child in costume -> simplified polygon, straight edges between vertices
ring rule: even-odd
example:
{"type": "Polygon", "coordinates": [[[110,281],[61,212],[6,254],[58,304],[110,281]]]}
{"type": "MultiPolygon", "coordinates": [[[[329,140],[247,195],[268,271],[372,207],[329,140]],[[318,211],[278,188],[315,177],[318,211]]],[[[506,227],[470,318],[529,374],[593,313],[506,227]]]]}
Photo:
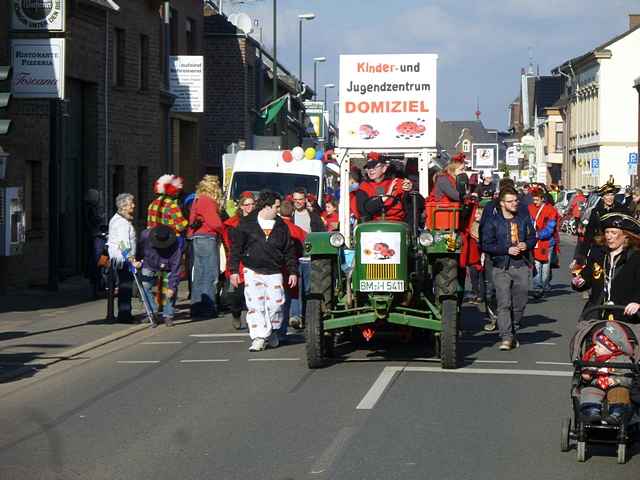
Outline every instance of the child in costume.
{"type": "MultiPolygon", "coordinates": [[[[613,425],[618,425],[622,423],[631,403],[630,396],[631,378],[623,375],[621,371],[610,367],[585,367],[582,371],[582,378],[584,386],[580,389],[580,412],[584,420],[593,423],[598,423],[602,420],[613,425]],[[603,403],[606,398],[608,406],[608,415],[603,417],[603,403]]],[[[582,361],[604,363],[631,363],[633,348],[625,329],[617,321],[608,321],[605,326],[596,330],[592,337],[593,345],[582,355],[582,361]]]]}

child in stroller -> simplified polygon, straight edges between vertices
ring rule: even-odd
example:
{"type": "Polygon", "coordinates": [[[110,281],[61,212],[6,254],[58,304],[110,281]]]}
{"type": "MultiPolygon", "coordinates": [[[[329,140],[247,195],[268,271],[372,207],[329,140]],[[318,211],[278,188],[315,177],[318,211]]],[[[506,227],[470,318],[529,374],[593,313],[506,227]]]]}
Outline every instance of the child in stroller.
{"type": "Polygon", "coordinates": [[[601,305],[587,308],[583,311],[577,330],[570,343],[571,356],[574,366],[571,394],[573,409],[573,417],[564,419],[562,423],[561,451],[569,451],[571,440],[577,440],[577,460],[584,463],[586,456],[587,442],[594,443],[616,444],[618,449],[618,463],[625,463],[627,459],[627,446],[638,429],[638,375],[640,371],[636,360],[639,356],[640,325],[613,320],[613,312],[622,314],[625,306],[601,305]],[[608,320],[603,319],[606,313],[608,320]]]}
{"type": "Polygon", "coordinates": [[[581,369],[582,385],[579,389],[580,414],[583,421],[590,423],[599,423],[603,420],[609,425],[620,425],[630,411],[631,402],[630,397],[631,378],[624,375],[624,371],[617,370],[606,365],[614,362],[628,364],[632,363],[633,346],[626,331],[622,325],[615,321],[607,321],[604,326],[598,327],[594,332],[591,338],[591,345],[580,358],[583,362],[603,364],[602,368],[587,366],[581,369]],[[607,415],[603,410],[603,403],[606,399],[607,415]]]}

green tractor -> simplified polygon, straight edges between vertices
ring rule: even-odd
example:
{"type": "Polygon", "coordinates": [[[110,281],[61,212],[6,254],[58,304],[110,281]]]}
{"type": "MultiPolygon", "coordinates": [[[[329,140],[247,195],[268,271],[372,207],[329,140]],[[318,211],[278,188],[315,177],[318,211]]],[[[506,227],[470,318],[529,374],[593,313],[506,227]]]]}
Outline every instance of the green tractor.
{"type": "MultiPolygon", "coordinates": [[[[350,155],[344,154],[339,157],[341,161],[341,231],[330,233],[310,233],[305,243],[306,254],[310,257],[310,284],[306,298],[306,354],[309,368],[318,368],[326,365],[333,355],[336,336],[342,332],[351,336],[361,334],[367,341],[380,330],[396,330],[406,332],[408,328],[432,331],[436,350],[444,369],[458,368],[459,362],[458,341],[460,308],[460,288],[458,262],[460,243],[453,221],[450,228],[426,230],[419,228],[417,219],[408,223],[387,220],[367,221],[351,227],[349,214],[348,178],[350,155]]],[[[460,208],[434,208],[426,213],[433,215],[459,215],[460,208]]],[[[418,201],[423,201],[420,195],[409,193],[409,201],[415,206],[418,201]]],[[[429,156],[418,155],[418,164],[429,161],[429,156]]],[[[426,179],[420,179],[420,187],[427,187],[426,179]]]]}

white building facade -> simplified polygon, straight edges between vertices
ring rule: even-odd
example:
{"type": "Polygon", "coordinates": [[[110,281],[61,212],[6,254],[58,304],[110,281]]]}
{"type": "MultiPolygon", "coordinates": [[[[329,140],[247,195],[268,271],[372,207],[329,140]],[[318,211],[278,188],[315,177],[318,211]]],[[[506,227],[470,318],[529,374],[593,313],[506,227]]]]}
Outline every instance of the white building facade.
{"type": "Polygon", "coordinates": [[[567,77],[566,93],[568,101],[564,111],[566,140],[563,158],[563,182],[569,187],[582,187],[601,185],[613,176],[616,183],[623,186],[635,183],[635,176],[630,175],[629,162],[630,154],[637,151],[638,113],[638,104],[635,90],[631,87],[637,74],[637,64],[640,53],[640,27],[636,26],[607,43],[580,57],[568,61],[553,71],[567,77]]]}

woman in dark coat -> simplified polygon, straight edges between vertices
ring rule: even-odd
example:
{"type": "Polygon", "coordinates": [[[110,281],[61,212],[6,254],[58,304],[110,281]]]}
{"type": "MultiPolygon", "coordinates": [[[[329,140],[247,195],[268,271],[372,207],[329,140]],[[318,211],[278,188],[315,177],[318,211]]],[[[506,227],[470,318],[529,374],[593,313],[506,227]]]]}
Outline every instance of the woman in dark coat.
{"type": "Polygon", "coordinates": [[[603,235],[596,240],[603,245],[604,249],[592,249],[584,268],[573,272],[572,286],[575,290],[582,291],[591,289],[590,297],[584,309],[601,305],[620,305],[626,307],[624,313],[625,317],[624,321],[640,322],[637,314],[640,309],[640,289],[636,288],[640,281],[640,221],[624,213],[615,212],[606,214],[600,218],[603,235]]]}

